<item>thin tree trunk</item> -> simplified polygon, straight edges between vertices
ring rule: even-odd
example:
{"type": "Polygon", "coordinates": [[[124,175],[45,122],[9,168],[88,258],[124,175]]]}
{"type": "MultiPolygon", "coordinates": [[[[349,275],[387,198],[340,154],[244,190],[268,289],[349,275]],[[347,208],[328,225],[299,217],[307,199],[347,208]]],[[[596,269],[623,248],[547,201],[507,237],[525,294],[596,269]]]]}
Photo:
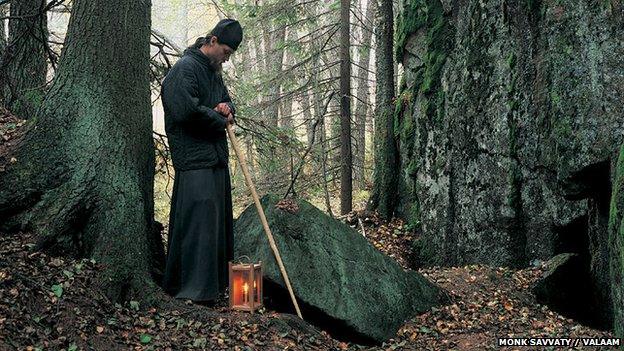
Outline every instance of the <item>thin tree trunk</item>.
{"type": "Polygon", "coordinates": [[[161,239],[153,218],[154,150],[153,146],[149,75],[150,0],[121,1],[113,6],[107,0],[75,0],[64,50],[55,79],[42,106],[34,127],[29,130],[15,156],[17,160],[0,177],[0,226],[28,229],[38,236],[38,248],[56,253],[95,258],[105,269],[99,277],[99,287],[114,301],[132,299],[152,302],[157,288],[152,278],[155,269],[163,269],[164,255],[161,239]]]}
{"type": "Polygon", "coordinates": [[[377,77],[376,82],[375,143],[376,147],[375,156],[374,185],[369,207],[377,210],[382,217],[391,218],[395,210],[397,191],[398,149],[393,130],[394,67],[393,61],[393,23],[392,0],[377,0],[377,8],[376,25],[377,33],[376,37],[378,44],[376,54],[377,77]]]}
{"type": "Polygon", "coordinates": [[[178,30],[178,42],[181,47],[188,47],[188,33],[189,25],[188,21],[189,7],[189,0],[181,0],[178,6],[178,24],[177,22],[178,30]]]}
{"type": "Polygon", "coordinates": [[[343,215],[352,211],[352,165],[351,142],[351,83],[350,38],[350,0],[341,0],[341,22],[340,26],[341,38],[341,47],[340,52],[341,56],[340,75],[341,117],[340,149],[341,161],[341,214],[343,215]]]}
{"type": "MultiPolygon", "coordinates": [[[[285,35],[285,29],[278,30],[274,36],[270,36],[269,28],[263,28],[265,71],[276,77],[280,76],[277,72],[281,72],[282,60],[279,56],[282,56],[283,50],[275,49],[275,43],[283,42],[285,35]]],[[[278,125],[278,111],[279,105],[277,101],[279,93],[279,84],[272,83],[274,84],[269,84],[268,95],[265,100],[266,106],[266,124],[276,129],[278,125]]]]}
{"type": "MultiPolygon", "coordinates": [[[[290,92],[282,85],[280,85],[282,99],[281,101],[280,122],[280,126],[289,129],[293,129],[293,120],[292,111],[293,101],[292,97],[283,97],[290,92]]],[[[292,54],[287,50],[282,49],[283,53],[281,56],[283,57],[282,64],[282,70],[287,69],[283,64],[292,64],[294,58],[292,54]]],[[[293,42],[296,38],[296,31],[292,30],[288,30],[287,39],[288,42],[293,42]]]]}
{"type": "MultiPolygon", "coordinates": [[[[279,169],[276,150],[270,142],[256,137],[256,148],[258,152],[260,179],[274,181],[276,178],[275,170],[279,169]]],[[[259,52],[259,64],[261,61],[263,69],[262,74],[266,75],[267,73],[274,74],[276,68],[273,47],[275,38],[270,35],[273,26],[268,23],[262,29],[262,43],[258,44],[259,52]]],[[[278,127],[278,115],[279,105],[274,101],[279,91],[279,87],[276,88],[273,82],[269,87],[261,96],[263,108],[262,121],[267,128],[274,130],[278,127]]]]}
{"type": "Polygon", "coordinates": [[[307,141],[308,145],[312,145],[314,142],[314,138],[313,140],[315,134],[313,126],[314,126],[314,120],[312,116],[312,113],[310,101],[310,97],[309,93],[304,93],[301,97],[301,105],[306,127],[306,131],[307,141]]]}
{"type": "Polygon", "coordinates": [[[21,0],[12,2],[10,7],[9,34],[8,44],[0,66],[0,82],[4,103],[15,114],[24,119],[31,118],[43,101],[46,79],[47,67],[46,54],[47,32],[47,18],[44,10],[46,0],[21,0]]]}
{"type": "Polygon", "coordinates": [[[355,123],[356,136],[354,146],[355,146],[354,159],[354,176],[357,189],[364,189],[365,184],[366,126],[366,121],[368,112],[369,96],[369,77],[370,55],[373,22],[374,18],[374,0],[370,0],[366,2],[367,9],[363,21],[365,25],[361,31],[361,43],[360,56],[358,62],[358,70],[357,79],[358,85],[356,94],[355,123]]]}
{"type": "MultiPolygon", "coordinates": [[[[242,67],[241,72],[249,72],[253,75],[257,73],[257,65],[253,64],[257,61],[256,47],[251,40],[250,45],[241,49],[240,55],[234,55],[233,58],[235,61],[234,67],[242,67]]],[[[246,159],[248,162],[248,166],[252,179],[256,183],[257,181],[257,176],[253,144],[253,139],[251,135],[246,135],[244,140],[246,159]]],[[[241,115],[241,106],[238,106],[239,116],[241,115]]],[[[246,106],[251,103],[243,102],[246,106]]],[[[247,118],[251,116],[243,116],[247,118]]],[[[257,104],[259,100],[255,102],[257,104]]]]}
{"type": "MultiPolygon", "coordinates": [[[[4,51],[6,47],[7,41],[5,27],[5,21],[4,19],[0,19],[0,64],[2,61],[2,57],[4,53],[4,51]]],[[[0,5],[0,17],[2,18],[6,17],[7,13],[8,5],[0,5]]]]}
{"type": "Polygon", "coordinates": [[[327,148],[327,143],[325,135],[325,119],[324,116],[320,123],[321,131],[321,138],[320,142],[321,150],[321,154],[322,176],[323,186],[325,198],[326,209],[330,217],[334,218],[333,213],[331,206],[330,193],[328,187],[328,179],[327,164],[328,160],[326,146],[327,148]]]}

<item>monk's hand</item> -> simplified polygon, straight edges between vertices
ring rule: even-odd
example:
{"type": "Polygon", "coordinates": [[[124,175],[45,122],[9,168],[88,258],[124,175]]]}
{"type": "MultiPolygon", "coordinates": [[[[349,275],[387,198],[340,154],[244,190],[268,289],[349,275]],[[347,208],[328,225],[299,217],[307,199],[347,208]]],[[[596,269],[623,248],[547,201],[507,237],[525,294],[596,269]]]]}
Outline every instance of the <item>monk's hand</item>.
{"type": "Polygon", "coordinates": [[[233,125],[235,124],[235,120],[233,114],[229,113],[227,116],[227,123],[233,125]]]}
{"type": "Polygon", "coordinates": [[[226,116],[230,115],[232,112],[229,105],[226,103],[220,103],[213,109],[216,111],[221,114],[221,115],[226,116]]]}

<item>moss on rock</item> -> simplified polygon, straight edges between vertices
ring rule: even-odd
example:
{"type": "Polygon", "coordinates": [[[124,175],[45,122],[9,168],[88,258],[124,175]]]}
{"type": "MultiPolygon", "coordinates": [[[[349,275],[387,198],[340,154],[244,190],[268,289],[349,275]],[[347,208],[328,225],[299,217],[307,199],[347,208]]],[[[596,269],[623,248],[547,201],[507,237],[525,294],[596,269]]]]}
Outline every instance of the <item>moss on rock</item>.
{"type": "Polygon", "coordinates": [[[624,144],[620,151],[615,173],[611,202],[609,220],[609,239],[611,252],[610,269],[612,292],[613,296],[614,318],[614,327],[616,336],[624,338],[624,144]]]}

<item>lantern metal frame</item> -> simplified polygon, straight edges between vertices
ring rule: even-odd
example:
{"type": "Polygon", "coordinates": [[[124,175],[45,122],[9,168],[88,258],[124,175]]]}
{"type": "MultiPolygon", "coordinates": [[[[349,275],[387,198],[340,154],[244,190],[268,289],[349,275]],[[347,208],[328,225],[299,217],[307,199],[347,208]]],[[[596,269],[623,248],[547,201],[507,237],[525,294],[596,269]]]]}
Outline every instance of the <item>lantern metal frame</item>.
{"type": "Polygon", "coordinates": [[[230,308],[234,310],[247,311],[253,313],[263,306],[262,266],[262,262],[246,264],[244,263],[234,263],[230,261],[228,264],[229,278],[229,302],[230,308]],[[243,292],[243,287],[246,282],[249,288],[247,292],[243,292]],[[246,274],[247,279],[245,279],[245,272],[246,274]]]}

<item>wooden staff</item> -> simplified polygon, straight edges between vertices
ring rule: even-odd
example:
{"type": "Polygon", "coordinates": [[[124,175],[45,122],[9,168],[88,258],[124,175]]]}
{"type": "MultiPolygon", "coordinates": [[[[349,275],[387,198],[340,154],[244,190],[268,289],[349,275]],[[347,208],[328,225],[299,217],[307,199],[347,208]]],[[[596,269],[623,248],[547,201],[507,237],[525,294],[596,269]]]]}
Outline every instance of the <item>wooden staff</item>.
{"type": "Polygon", "coordinates": [[[240,150],[237,140],[232,128],[232,125],[228,121],[227,126],[227,130],[231,143],[239,162],[241,168],[243,172],[246,183],[250,190],[256,207],[271,248],[274,254],[295,308],[299,318],[303,319],[302,315],[290,283],[286,270],[284,266],[279,252],[270,229],[263,209],[260,203],[260,201],[251,177],[248,171],[244,156],[240,150]]]}

